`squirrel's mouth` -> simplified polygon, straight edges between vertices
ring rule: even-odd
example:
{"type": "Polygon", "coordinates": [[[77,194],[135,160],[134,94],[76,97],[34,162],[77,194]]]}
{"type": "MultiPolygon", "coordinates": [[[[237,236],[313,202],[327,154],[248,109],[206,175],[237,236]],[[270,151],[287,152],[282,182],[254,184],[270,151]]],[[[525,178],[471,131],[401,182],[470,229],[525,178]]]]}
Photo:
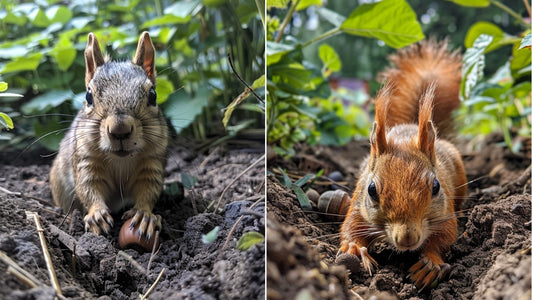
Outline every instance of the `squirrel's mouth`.
{"type": "Polygon", "coordinates": [[[117,151],[113,151],[112,153],[120,157],[124,157],[132,153],[131,151],[119,150],[117,151]]]}

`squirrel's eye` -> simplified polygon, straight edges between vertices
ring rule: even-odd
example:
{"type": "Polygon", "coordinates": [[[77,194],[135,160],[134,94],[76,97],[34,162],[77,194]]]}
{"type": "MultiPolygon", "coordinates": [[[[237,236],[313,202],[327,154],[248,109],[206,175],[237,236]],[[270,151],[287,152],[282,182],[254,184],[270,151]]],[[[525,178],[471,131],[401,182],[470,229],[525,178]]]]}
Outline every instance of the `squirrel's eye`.
{"type": "Polygon", "coordinates": [[[88,105],[92,106],[94,102],[93,101],[93,96],[91,91],[89,87],[86,94],[86,100],[88,105]]]}
{"type": "Polygon", "coordinates": [[[433,196],[437,195],[440,189],[440,185],[439,181],[435,178],[433,182],[432,196],[433,196]]]}
{"type": "Polygon", "coordinates": [[[157,95],[155,89],[152,87],[149,92],[148,99],[148,105],[153,106],[157,105],[156,104],[157,95]]]}
{"type": "Polygon", "coordinates": [[[368,193],[372,200],[377,202],[379,201],[379,197],[378,196],[376,187],[374,181],[373,181],[369,184],[368,189],[368,193]]]}

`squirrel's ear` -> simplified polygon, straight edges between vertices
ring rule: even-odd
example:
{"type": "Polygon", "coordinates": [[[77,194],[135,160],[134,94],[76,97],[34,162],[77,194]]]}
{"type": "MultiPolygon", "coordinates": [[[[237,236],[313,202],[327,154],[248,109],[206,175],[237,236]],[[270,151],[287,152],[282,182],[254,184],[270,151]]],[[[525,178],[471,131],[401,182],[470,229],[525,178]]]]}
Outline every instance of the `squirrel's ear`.
{"type": "Polygon", "coordinates": [[[99,44],[94,34],[91,32],[88,36],[88,40],[86,48],[84,53],[85,57],[86,67],[86,87],[88,87],[89,83],[93,77],[96,71],[96,68],[104,64],[105,62],[104,58],[101,51],[99,44]]]}
{"type": "Polygon", "coordinates": [[[144,31],[141,35],[139,39],[138,46],[135,55],[133,59],[133,63],[142,67],[153,84],[155,84],[155,67],[154,63],[155,57],[155,49],[152,42],[148,32],[144,31]]]}
{"type": "Polygon", "coordinates": [[[391,90],[393,87],[391,83],[386,83],[379,91],[376,96],[375,103],[375,119],[370,137],[372,152],[377,155],[381,154],[385,152],[387,148],[386,131],[386,114],[388,110],[391,90]]]}
{"type": "Polygon", "coordinates": [[[418,145],[419,150],[423,153],[430,159],[432,163],[435,163],[435,142],[437,134],[436,130],[432,121],[433,103],[436,86],[434,82],[429,85],[421,99],[419,113],[418,145]]]}

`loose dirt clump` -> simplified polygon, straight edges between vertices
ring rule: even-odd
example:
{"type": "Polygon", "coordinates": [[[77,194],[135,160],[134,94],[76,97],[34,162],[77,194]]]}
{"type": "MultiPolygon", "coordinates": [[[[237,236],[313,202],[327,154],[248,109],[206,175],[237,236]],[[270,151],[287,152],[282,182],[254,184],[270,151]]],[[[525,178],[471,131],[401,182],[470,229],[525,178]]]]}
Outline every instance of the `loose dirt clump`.
{"type": "Polygon", "coordinates": [[[7,264],[0,262],[0,299],[52,299],[56,292],[51,285],[34,222],[26,217],[26,211],[38,212],[63,295],[70,299],[137,299],[146,293],[164,268],[164,274],[150,295],[151,299],[265,299],[264,264],[265,241],[257,243],[245,251],[236,249],[237,240],[249,231],[265,235],[264,178],[264,165],[261,151],[237,151],[221,147],[214,149],[206,156],[190,150],[193,146],[172,147],[166,170],[165,191],[153,212],[162,215],[163,229],[160,235],[161,246],[155,255],[131,249],[122,250],[118,248],[117,236],[122,223],[121,214],[114,215],[115,226],[108,236],[98,236],[84,231],[83,215],[75,210],[66,220],[63,212],[52,204],[48,178],[52,158],[43,158],[44,151],[22,152],[18,151],[4,152],[0,155],[0,186],[12,194],[0,190],[0,250],[35,277],[43,284],[31,289],[7,273],[7,264]],[[233,183],[222,198],[218,211],[214,211],[222,191],[243,171],[257,160],[262,160],[233,183]],[[190,191],[181,184],[183,172],[198,179],[190,191]],[[213,242],[206,241],[203,236],[218,227],[218,232],[213,242]]]}
{"type": "MultiPolygon", "coordinates": [[[[313,174],[324,168],[326,176],[336,171],[343,176],[333,184],[329,180],[318,179],[311,187],[321,192],[339,187],[351,194],[358,178],[360,162],[369,154],[368,141],[355,141],[343,147],[318,147],[301,149],[301,154],[290,160],[274,158],[268,162],[268,170],[272,173],[267,180],[268,241],[267,246],[268,286],[267,299],[284,299],[311,290],[313,296],[321,292],[333,290],[337,292],[335,299],[393,299],[531,299],[531,151],[529,146],[514,154],[504,147],[501,135],[495,134],[487,137],[476,152],[463,150],[463,157],[469,183],[468,194],[458,221],[458,237],[445,259],[452,267],[448,277],[433,288],[418,291],[408,278],[408,269],[419,258],[417,253],[398,253],[385,244],[380,242],[370,250],[380,266],[372,276],[361,268],[351,274],[346,268],[335,264],[339,243],[338,231],[341,223],[318,211],[314,202],[312,211],[301,210],[296,194],[282,184],[281,168],[294,181],[308,173],[313,174]],[[328,278],[335,274],[335,280],[310,281],[308,273],[328,278]],[[279,259],[279,251],[283,245],[286,259],[293,257],[291,264],[279,259]],[[270,281],[291,283],[284,285],[270,285],[270,281]],[[283,267],[283,271],[270,272],[283,267]],[[338,267],[343,268],[344,272],[339,272],[338,267]],[[348,275],[348,282],[343,279],[348,275]]],[[[529,139],[522,144],[530,145],[529,139]]]]}

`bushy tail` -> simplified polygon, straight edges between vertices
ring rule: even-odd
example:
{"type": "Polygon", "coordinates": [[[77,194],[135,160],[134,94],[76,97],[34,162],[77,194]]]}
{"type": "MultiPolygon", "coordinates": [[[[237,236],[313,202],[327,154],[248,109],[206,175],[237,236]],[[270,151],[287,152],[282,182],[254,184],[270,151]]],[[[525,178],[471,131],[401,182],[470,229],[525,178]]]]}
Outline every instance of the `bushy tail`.
{"type": "Polygon", "coordinates": [[[388,56],[392,66],[379,74],[378,79],[382,81],[392,82],[395,87],[391,93],[390,104],[387,116],[387,127],[406,123],[410,124],[418,122],[419,101],[431,83],[436,84],[433,112],[433,121],[437,128],[439,135],[444,137],[452,135],[454,129],[451,114],[460,104],[459,93],[461,78],[461,56],[458,51],[451,52],[447,51],[447,40],[439,42],[432,40],[426,40],[400,50],[395,54],[388,56]]]}

